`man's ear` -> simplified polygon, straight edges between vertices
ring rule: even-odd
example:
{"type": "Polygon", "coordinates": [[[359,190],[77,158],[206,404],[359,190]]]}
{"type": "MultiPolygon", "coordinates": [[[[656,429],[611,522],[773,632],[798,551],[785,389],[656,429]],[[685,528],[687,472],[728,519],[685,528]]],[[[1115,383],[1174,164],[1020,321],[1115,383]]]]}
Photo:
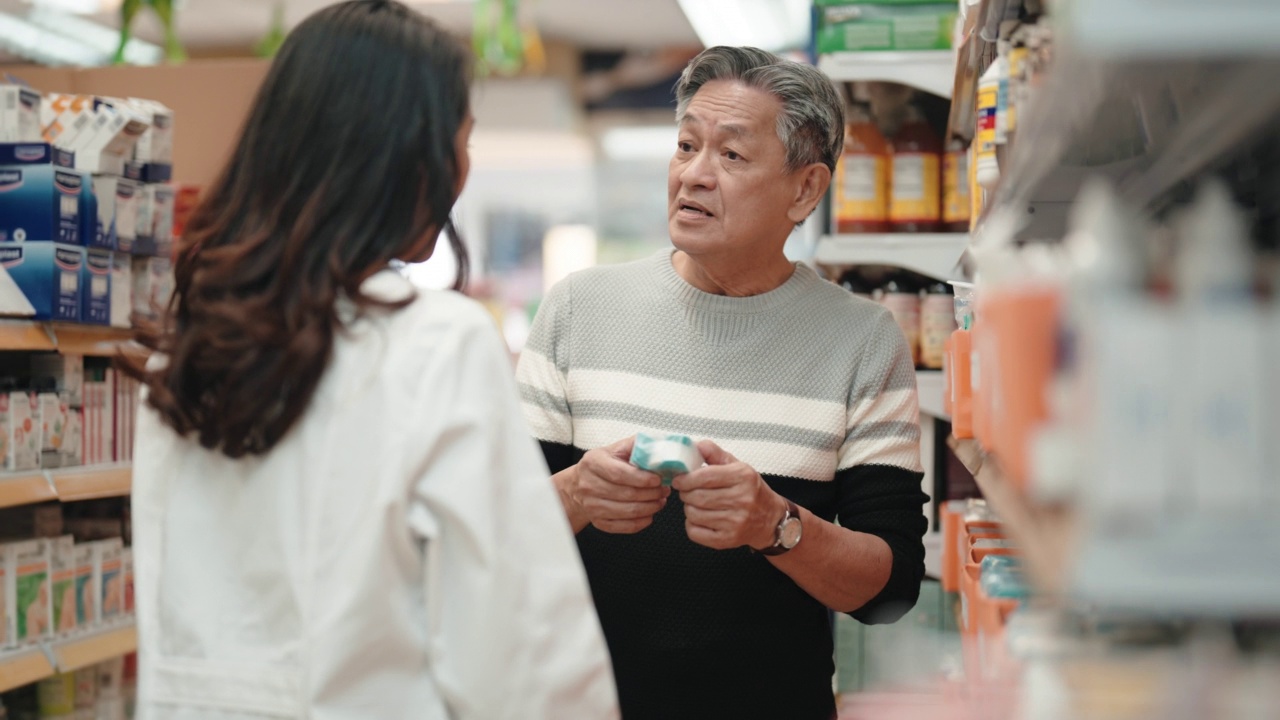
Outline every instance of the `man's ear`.
{"type": "Polygon", "coordinates": [[[795,195],[787,213],[790,220],[796,224],[800,224],[812,213],[828,190],[832,179],[832,171],[824,163],[813,163],[797,171],[799,181],[795,195]]]}

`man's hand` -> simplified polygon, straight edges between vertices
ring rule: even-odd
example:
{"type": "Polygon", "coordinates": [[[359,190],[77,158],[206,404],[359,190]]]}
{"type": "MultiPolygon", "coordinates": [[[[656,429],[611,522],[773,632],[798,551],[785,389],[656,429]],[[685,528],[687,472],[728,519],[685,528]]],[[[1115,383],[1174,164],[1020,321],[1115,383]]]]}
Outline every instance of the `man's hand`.
{"type": "Polygon", "coordinates": [[[703,441],[697,444],[707,465],[673,480],[673,487],[680,492],[684,504],[687,536],[696,543],[715,549],[731,549],[746,545],[758,550],[772,546],[775,541],[775,531],[787,508],[785,500],[771,489],[754,469],[738,460],[711,441],[703,441]]]}
{"type": "Polygon", "coordinates": [[[662,486],[659,475],[636,468],[628,462],[635,438],[631,437],[608,446],[587,452],[577,465],[554,478],[559,489],[574,507],[568,509],[575,532],[590,524],[603,532],[627,534],[639,532],[651,524],[654,517],[665,505],[672,489],[662,486]]]}

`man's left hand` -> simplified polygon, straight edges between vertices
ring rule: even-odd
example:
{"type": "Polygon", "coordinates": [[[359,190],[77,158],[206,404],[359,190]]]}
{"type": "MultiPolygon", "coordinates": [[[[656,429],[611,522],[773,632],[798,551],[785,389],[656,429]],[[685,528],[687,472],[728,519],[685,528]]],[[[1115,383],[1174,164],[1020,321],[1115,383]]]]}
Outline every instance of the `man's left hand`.
{"type": "Polygon", "coordinates": [[[690,473],[676,477],[671,486],[680,493],[683,502],[688,536],[693,542],[715,549],[732,549],[746,545],[758,550],[774,545],[777,526],[788,509],[785,500],[771,489],[753,468],[737,459],[711,441],[704,440],[697,445],[707,465],[690,473]]]}

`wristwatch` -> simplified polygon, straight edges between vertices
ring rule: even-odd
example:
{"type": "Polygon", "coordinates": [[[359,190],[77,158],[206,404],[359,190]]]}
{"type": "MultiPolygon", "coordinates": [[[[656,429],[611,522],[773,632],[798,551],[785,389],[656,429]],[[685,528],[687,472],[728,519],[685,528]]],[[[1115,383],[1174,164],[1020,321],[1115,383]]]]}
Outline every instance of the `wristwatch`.
{"type": "Polygon", "coordinates": [[[761,555],[774,556],[783,554],[794,548],[800,542],[802,535],[802,524],[799,513],[799,507],[788,498],[787,502],[787,510],[775,530],[775,540],[773,545],[758,551],[761,555]]]}

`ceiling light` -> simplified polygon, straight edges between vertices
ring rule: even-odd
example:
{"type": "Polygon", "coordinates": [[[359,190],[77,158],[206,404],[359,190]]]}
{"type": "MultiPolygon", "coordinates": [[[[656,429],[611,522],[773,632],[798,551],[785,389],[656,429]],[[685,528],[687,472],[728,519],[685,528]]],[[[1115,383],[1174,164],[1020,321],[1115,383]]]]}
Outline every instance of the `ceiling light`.
{"type": "Polygon", "coordinates": [[[677,0],[702,43],[707,47],[719,45],[746,45],[774,52],[802,48],[808,44],[811,32],[811,10],[809,0],[677,0]]]}

